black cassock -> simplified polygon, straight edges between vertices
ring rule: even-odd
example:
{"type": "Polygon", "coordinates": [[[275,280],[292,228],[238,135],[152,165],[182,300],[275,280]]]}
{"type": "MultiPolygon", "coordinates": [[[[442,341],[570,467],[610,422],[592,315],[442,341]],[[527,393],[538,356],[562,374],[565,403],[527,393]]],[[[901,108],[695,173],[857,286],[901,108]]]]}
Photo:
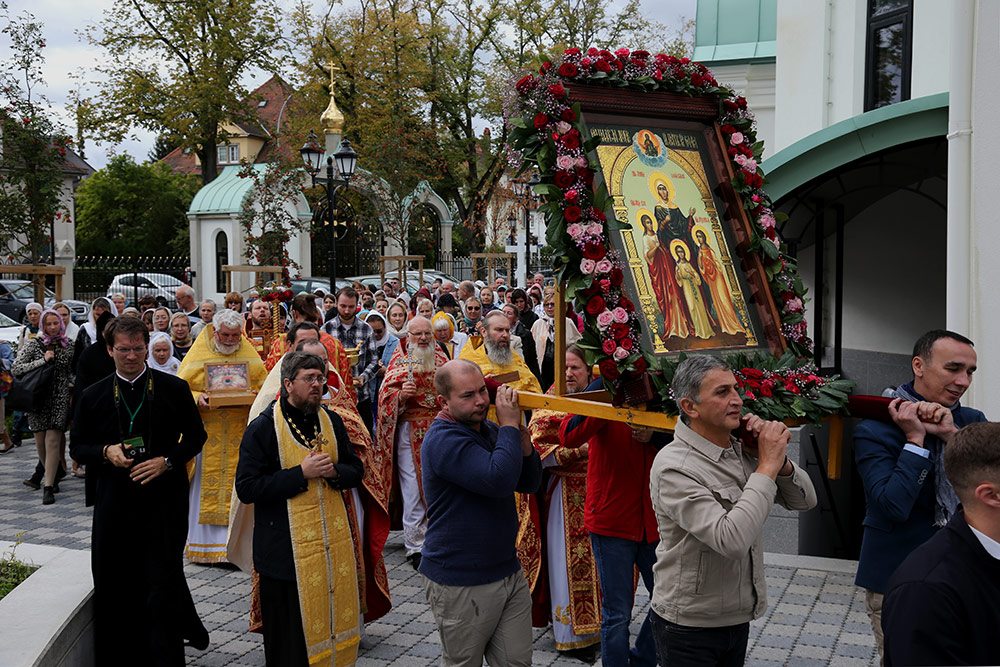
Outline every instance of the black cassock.
{"type": "Polygon", "coordinates": [[[185,464],[201,450],[207,436],[186,381],[149,368],[131,384],[113,373],[84,390],[77,402],[70,444],[71,457],[87,466],[87,481],[95,484],[92,542],[92,568],[94,581],[96,665],[184,665],[184,639],[196,645],[207,644],[207,633],[196,612],[183,572],[183,553],[188,527],[188,480],[185,464]],[[144,485],[131,481],[129,469],[115,467],[103,458],[104,447],[132,437],[142,437],[148,449],[147,458],[168,456],[173,468],[144,485]]]}

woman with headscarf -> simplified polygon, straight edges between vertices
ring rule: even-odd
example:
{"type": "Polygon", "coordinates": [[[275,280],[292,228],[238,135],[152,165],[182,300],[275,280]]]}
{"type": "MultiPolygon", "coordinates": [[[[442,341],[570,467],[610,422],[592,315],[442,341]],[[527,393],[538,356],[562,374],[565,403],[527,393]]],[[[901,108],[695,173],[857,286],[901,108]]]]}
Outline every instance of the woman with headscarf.
{"type": "Polygon", "coordinates": [[[62,319],[55,310],[44,310],[41,316],[39,334],[20,349],[12,368],[14,375],[19,376],[47,364],[54,364],[53,382],[46,400],[38,409],[27,413],[30,430],[34,433],[39,456],[44,462],[45,470],[43,496],[43,505],[54,504],[55,478],[63,458],[60,445],[69,420],[69,411],[73,380],[72,365],[73,357],[69,339],[65,335],[65,326],[62,319]]]}
{"type": "Polygon", "coordinates": [[[384,374],[393,353],[399,342],[398,338],[390,332],[386,318],[376,311],[372,310],[364,318],[373,331],[377,353],[375,357],[379,359],[379,369],[370,382],[368,395],[372,397],[373,424],[377,423],[378,409],[378,394],[384,374]]]}
{"type": "Polygon", "coordinates": [[[66,328],[65,336],[70,340],[74,342],[79,332],[79,326],[72,321],[71,310],[68,305],[62,302],[56,302],[52,307],[52,309],[58,312],[62,318],[66,328]]]}
{"type": "Polygon", "coordinates": [[[75,341],[75,345],[73,353],[73,366],[75,367],[80,355],[85,349],[98,340],[96,325],[96,321],[102,312],[110,312],[113,317],[117,317],[118,313],[117,308],[112,301],[105,297],[98,297],[91,303],[91,309],[88,321],[80,329],[75,341]]]}
{"type": "Polygon", "coordinates": [[[467,335],[458,331],[454,320],[451,315],[440,311],[431,318],[433,336],[445,351],[449,359],[457,359],[468,339],[467,335]]]}
{"type": "Polygon", "coordinates": [[[154,309],[152,317],[153,332],[161,332],[169,334],[170,330],[171,311],[165,307],[161,306],[154,309]]]}
{"type": "MultiPolygon", "coordinates": [[[[541,388],[546,389],[552,386],[555,376],[554,372],[555,304],[555,294],[548,294],[544,297],[543,308],[543,313],[531,328],[531,334],[534,341],[536,353],[540,371],[541,388]]],[[[567,317],[564,324],[566,347],[574,344],[581,336],[574,322],[567,317]]]]}
{"type": "Polygon", "coordinates": [[[176,375],[180,365],[180,361],[174,356],[174,347],[169,335],[166,332],[158,331],[150,335],[149,349],[147,360],[147,364],[150,368],[164,372],[172,375],[176,375]]]}
{"type": "Polygon", "coordinates": [[[150,308],[143,311],[141,317],[142,322],[146,325],[147,329],[151,334],[155,331],[153,323],[154,310],[150,308]]]}
{"type": "Polygon", "coordinates": [[[432,302],[431,303],[432,314],[434,306],[432,297],[429,289],[426,286],[419,289],[411,300],[410,302],[412,310],[412,314],[419,314],[419,308],[421,304],[421,301],[425,299],[432,302]]]}
{"type": "Polygon", "coordinates": [[[123,293],[115,293],[111,295],[109,297],[120,315],[123,312],[127,305],[127,299],[123,293]]]}
{"type": "Polygon", "coordinates": [[[398,300],[391,303],[386,313],[390,333],[401,339],[405,338],[407,334],[408,310],[404,304],[398,300]]]}
{"type": "Polygon", "coordinates": [[[25,308],[25,318],[27,323],[21,331],[18,341],[18,351],[22,348],[27,341],[35,337],[39,330],[40,318],[44,308],[36,302],[29,302],[25,308]]]}
{"type": "Polygon", "coordinates": [[[170,334],[173,347],[173,354],[179,361],[183,361],[184,357],[191,347],[193,343],[193,339],[191,336],[191,328],[190,319],[185,312],[178,312],[173,315],[171,319],[170,334]]]}

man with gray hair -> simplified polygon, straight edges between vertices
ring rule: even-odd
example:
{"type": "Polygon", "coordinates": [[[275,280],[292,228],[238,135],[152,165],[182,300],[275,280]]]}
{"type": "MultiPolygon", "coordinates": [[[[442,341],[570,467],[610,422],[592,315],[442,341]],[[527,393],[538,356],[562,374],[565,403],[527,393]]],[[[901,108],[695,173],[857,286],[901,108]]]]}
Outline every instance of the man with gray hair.
{"type": "Polygon", "coordinates": [[[177,310],[183,312],[188,315],[190,322],[192,326],[201,321],[198,305],[195,299],[195,291],[188,285],[182,285],[175,290],[175,301],[177,306],[177,310]]]}
{"type": "Polygon", "coordinates": [[[660,664],[743,665],[750,621],[763,615],[766,608],[766,587],[761,539],[763,526],[775,501],[790,510],[806,511],[816,505],[816,494],[808,475],[785,455],[791,432],[782,422],[764,420],[752,414],[741,416],[743,402],[734,373],[724,360],[706,355],[691,355],[676,368],[672,386],[681,415],[672,441],[655,456],[650,473],[650,494],[659,532],[650,618],[660,664]],[[743,421],[758,443],[753,450],[731,434],[743,421]]]}
{"type": "Polygon", "coordinates": [[[187,381],[200,412],[208,437],[201,453],[195,459],[195,470],[190,489],[190,504],[187,555],[192,562],[209,563],[226,562],[226,543],[232,486],[239,456],[239,445],[249,414],[250,404],[218,406],[210,402],[210,393],[218,389],[241,388],[256,392],[260,390],[267,376],[267,370],[250,341],[243,336],[244,319],[234,310],[221,309],[194,342],[180,366],[177,376],[187,381]]]}
{"type": "Polygon", "coordinates": [[[460,281],[457,292],[458,299],[462,304],[469,299],[476,295],[476,290],[475,285],[471,280],[460,281]]]}

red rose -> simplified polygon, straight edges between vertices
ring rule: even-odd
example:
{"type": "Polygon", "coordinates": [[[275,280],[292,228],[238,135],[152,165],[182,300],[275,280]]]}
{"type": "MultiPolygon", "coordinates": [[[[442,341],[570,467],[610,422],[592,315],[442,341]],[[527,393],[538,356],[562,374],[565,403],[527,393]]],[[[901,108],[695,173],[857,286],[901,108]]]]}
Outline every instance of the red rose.
{"type": "Polygon", "coordinates": [[[721,131],[726,134],[730,135],[736,132],[736,128],[730,124],[726,124],[721,127],[721,131]]]}
{"type": "Polygon", "coordinates": [[[745,110],[747,107],[747,101],[744,96],[740,96],[736,98],[736,102],[739,108],[745,110]]]}
{"type": "Polygon", "coordinates": [[[773,395],[772,389],[773,383],[766,381],[761,384],[760,390],[761,396],[766,397],[772,397],[773,395]]]}
{"type": "Polygon", "coordinates": [[[580,140],[578,134],[575,134],[572,132],[564,134],[561,138],[561,141],[564,147],[568,149],[577,149],[580,145],[580,140]]]}
{"type": "Polygon", "coordinates": [[[534,128],[539,129],[544,128],[550,121],[549,117],[543,113],[538,113],[534,118],[534,128]]]}
{"type": "Polygon", "coordinates": [[[518,81],[515,87],[516,87],[517,92],[523,95],[535,87],[536,82],[532,74],[528,74],[518,81]]]}
{"type": "Polygon", "coordinates": [[[598,56],[602,53],[595,48],[593,46],[588,49],[587,50],[587,55],[593,58],[598,56]]]}
{"type": "Polygon", "coordinates": [[[609,279],[601,279],[600,284],[601,290],[606,293],[610,291],[611,285],[609,279]]]}
{"type": "Polygon", "coordinates": [[[608,355],[612,355],[616,349],[616,344],[614,340],[606,339],[602,344],[602,351],[608,355]]]}
{"type": "Polygon", "coordinates": [[[685,65],[690,64],[690,59],[686,57],[682,57],[680,60],[680,64],[685,65]]]}
{"type": "Polygon", "coordinates": [[[616,322],[611,325],[610,330],[612,336],[616,341],[620,341],[628,336],[630,329],[627,324],[619,323],[616,322]]]}
{"type": "Polygon", "coordinates": [[[606,217],[604,213],[598,209],[591,207],[588,212],[590,215],[592,217],[598,221],[602,222],[606,222],[606,217]]]}
{"type": "Polygon", "coordinates": [[[627,336],[626,338],[622,339],[620,343],[621,347],[626,350],[631,350],[633,346],[633,340],[627,336]]]}
{"type": "Polygon", "coordinates": [[[693,86],[700,87],[703,85],[704,81],[703,77],[697,73],[693,73],[691,76],[691,82],[693,86]]]}
{"type": "Polygon", "coordinates": [[[564,217],[568,223],[573,223],[577,222],[581,219],[582,215],[582,209],[578,206],[568,206],[564,212],[564,217]]]}
{"type": "Polygon", "coordinates": [[[548,86],[548,91],[551,95],[557,99],[562,99],[566,94],[565,88],[561,85],[557,84],[552,84],[548,86]]]}
{"type": "Polygon", "coordinates": [[[614,59],[614,55],[609,51],[605,50],[601,50],[599,53],[600,56],[605,59],[609,61],[613,60],[614,59]]]}
{"type": "Polygon", "coordinates": [[[763,378],[763,374],[760,370],[753,368],[744,368],[740,369],[740,373],[745,377],[749,379],[754,379],[759,380],[763,378]]]}
{"type": "Polygon", "coordinates": [[[623,283],[623,273],[621,269],[616,267],[611,270],[610,276],[610,280],[613,286],[620,287],[623,283]]]}
{"type": "Polygon", "coordinates": [[[600,362],[599,367],[600,375],[608,380],[613,381],[618,379],[619,375],[617,364],[613,359],[606,359],[600,362]]]}
{"type": "Polygon", "coordinates": [[[576,170],[577,177],[587,185],[588,187],[592,185],[594,180],[594,172],[587,167],[581,167],[576,170]]]}
{"type": "Polygon", "coordinates": [[[769,240],[774,241],[777,237],[777,235],[774,227],[770,227],[765,230],[765,235],[769,240]]]}
{"type": "Polygon", "coordinates": [[[751,401],[755,400],[757,398],[756,397],[752,391],[747,391],[745,395],[746,400],[751,401]]]}
{"type": "Polygon", "coordinates": [[[641,60],[645,60],[649,58],[650,55],[648,51],[642,50],[636,50],[632,52],[632,56],[641,60]]]}
{"type": "Polygon", "coordinates": [[[652,75],[653,79],[657,81],[662,81],[663,77],[663,73],[661,69],[656,69],[652,75]]]}
{"type": "Polygon", "coordinates": [[[552,66],[551,62],[545,61],[547,62],[543,62],[541,66],[539,71],[543,74],[549,71],[552,67],[552,66]]]}
{"type": "Polygon", "coordinates": [[[558,72],[559,75],[565,78],[572,78],[578,74],[578,70],[577,66],[572,63],[566,62],[559,67],[558,72]]]}
{"type": "Polygon", "coordinates": [[[566,202],[574,203],[578,201],[579,197],[579,193],[575,190],[570,190],[565,193],[564,197],[566,202]]]}
{"type": "Polygon", "coordinates": [[[559,187],[563,189],[569,188],[575,182],[575,174],[573,171],[561,170],[557,170],[554,176],[554,183],[559,187]]]}
{"type": "Polygon", "coordinates": [[[596,261],[598,261],[606,256],[606,249],[603,245],[595,243],[588,243],[585,247],[583,253],[584,257],[596,261]]]}
{"type": "Polygon", "coordinates": [[[561,112],[560,117],[561,120],[567,122],[572,122],[576,120],[576,113],[570,108],[566,108],[561,112]]]}
{"type": "Polygon", "coordinates": [[[728,112],[733,112],[738,109],[738,105],[734,101],[728,100],[723,100],[722,103],[724,109],[728,112]]]}
{"type": "Polygon", "coordinates": [[[580,49],[573,47],[575,48],[570,48],[564,51],[564,55],[575,56],[580,55],[581,53],[580,49]]]}
{"type": "Polygon", "coordinates": [[[628,312],[633,312],[635,308],[633,303],[630,300],[623,296],[621,296],[619,300],[619,306],[628,312]]]}
{"type": "Polygon", "coordinates": [[[606,304],[603,298],[599,295],[595,295],[589,299],[586,305],[586,312],[592,316],[595,316],[602,312],[606,309],[606,304]]]}
{"type": "Polygon", "coordinates": [[[734,158],[738,155],[738,151],[736,147],[734,147],[730,146],[727,150],[728,155],[732,158],[734,158]]]}
{"type": "Polygon", "coordinates": [[[602,58],[596,62],[596,68],[601,71],[607,73],[611,73],[611,67],[608,61],[602,58]]]}
{"type": "Polygon", "coordinates": [[[634,363],[635,371],[640,374],[645,372],[647,367],[645,358],[643,356],[639,356],[634,363]]]}

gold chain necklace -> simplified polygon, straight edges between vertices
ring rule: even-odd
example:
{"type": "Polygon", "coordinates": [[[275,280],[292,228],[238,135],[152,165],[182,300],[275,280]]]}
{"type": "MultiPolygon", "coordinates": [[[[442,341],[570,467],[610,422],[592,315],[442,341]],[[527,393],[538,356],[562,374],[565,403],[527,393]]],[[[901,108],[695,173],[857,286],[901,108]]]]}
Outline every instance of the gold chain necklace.
{"type": "Polygon", "coordinates": [[[310,439],[306,437],[290,417],[286,416],[286,421],[305,446],[312,451],[320,450],[327,442],[322,433],[320,425],[317,423],[317,434],[314,438],[310,439]]]}

